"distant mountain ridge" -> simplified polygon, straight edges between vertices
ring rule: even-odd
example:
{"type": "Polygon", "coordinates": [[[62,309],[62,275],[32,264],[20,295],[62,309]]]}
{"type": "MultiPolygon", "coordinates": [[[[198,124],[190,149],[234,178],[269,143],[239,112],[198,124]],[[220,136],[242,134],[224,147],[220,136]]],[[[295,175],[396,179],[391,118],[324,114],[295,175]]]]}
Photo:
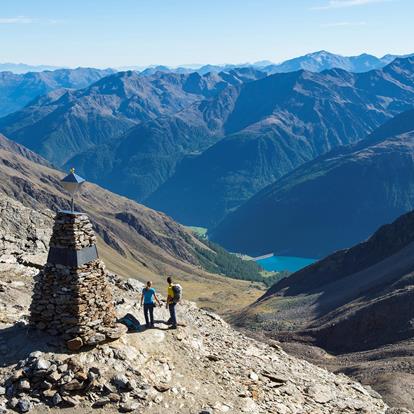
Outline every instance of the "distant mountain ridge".
{"type": "Polygon", "coordinates": [[[44,65],[30,65],[22,63],[0,63],[0,72],[4,71],[8,71],[17,74],[24,74],[30,72],[34,72],[51,71],[59,69],[63,69],[64,68],[58,66],[44,65]]]}
{"type": "Polygon", "coordinates": [[[381,223],[391,221],[400,215],[414,208],[414,110],[409,110],[397,116],[377,129],[365,139],[353,145],[337,149],[299,168],[267,187],[228,217],[212,232],[212,237],[229,249],[254,254],[266,251],[283,252],[284,254],[311,257],[321,257],[333,251],[350,246],[367,238],[381,223]],[[243,231],[236,232],[243,225],[243,231]]]}
{"type": "Polygon", "coordinates": [[[81,89],[112,73],[112,70],[102,70],[90,68],[78,68],[76,69],[62,69],[32,72],[21,74],[12,73],[11,71],[4,71],[0,72],[0,117],[21,109],[33,100],[52,91],[63,88],[70,89],[81,89]]]}
{"type": "Polygon", "coordinates": [[[366,53],[356,56],[345,56],[333,53],[323,50],[286,60],[280,63],[275,63],[268,61],[261,61],[253,63],[215,65],[210,64],[202,65],[193,65],[189,67],[184,66],[172,67],[161,65],[144,68],[138,66],[125,68],[141,71],[139,72],[144,75],[152,75],[157,72],[176,73],[187,73],[196,72],[202,75],[211,72],[218,72],[229,71],[234,69],[250,67],[258,69],[268,74],[281,73],[286,73],[301,70],[316,72],[337,68],[346,70],[351,72],[360,73],[382,68],[397,58],[414,56],[414,54],[402,55],[393,55],[389,54],[379,57],[366,53]]]}
{"type": "MultiPolygon", "coordinates": [[[[165,72],[186,74],[196,72],[203,75],[209,72],[218,72],[229,71],[234,69],[250,67],[263,70],[269,74],[296,71],[302,69],[310,71],[321,71],[329,69],[338,68],[353,72],[363,72],[380,68],[390,63],[397,58],[414,56],[414,54],[399,55],[387,54],[382,57],[378,57],[367,53],[355,56],[346,56],[329,52],[324,50],[321,50],[285,60],[280,63],[275,63],[268,60],[264,60],[252,63],[228,64],[208,64],[180,65],[175,67],[164,65],[153,65],[147,66],[133,65],[110,68],[115,71],[127,71],[134,70],[146,75],[152,75],[158,71],[165,72]]],[[[20,74],[31,72],[35,72],[52,71],[62,69],[74,70],[71,68],[67,68],[59,66],[43,65],[30,65],[22,63],[0,63],[0,71],[9,71],[13,73],[20,74]]]]}
{"type": "Polygon", "coordinates": [[[404,57],[409,57],[413,55],[400,56],[394,55],[386,55],[381,58],[365,53],[357,56],[343,56],[322,50],[320,51],[311,53],[295,58],[286,61],[276,65],[268,65],[262,69],[268,73],[279,73],[296,71],[301,69],[314,72],[319,72],[336,68],[356,73],[361,73],[376,69],[380,69],[390,63],[397,58],[404,57]]]}

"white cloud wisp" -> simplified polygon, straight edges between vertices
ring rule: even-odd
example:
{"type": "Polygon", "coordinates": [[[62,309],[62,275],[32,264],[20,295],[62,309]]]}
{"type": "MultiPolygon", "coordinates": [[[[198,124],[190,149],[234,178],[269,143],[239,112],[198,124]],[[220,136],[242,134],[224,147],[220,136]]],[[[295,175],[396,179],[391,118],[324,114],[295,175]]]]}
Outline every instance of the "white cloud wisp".
{"type": "Polygon", "coordinates": [[[361,6],[377,3],[382,3],[390,1],[394,1],[392,0],[329,0],[326,5],[324,5],[319,7],[315,7],[312,9],[317,10],[323,10],[332,9],[345,8],[361,6]]]}
{"type": "Polygon", "coordinates": [[[0,24],[25,24],[32,23],[33,21],[33,19],[28,17],[22,16],[18,16],[16,17],[12,17],[4,18],[0,17],[0,24]]]}

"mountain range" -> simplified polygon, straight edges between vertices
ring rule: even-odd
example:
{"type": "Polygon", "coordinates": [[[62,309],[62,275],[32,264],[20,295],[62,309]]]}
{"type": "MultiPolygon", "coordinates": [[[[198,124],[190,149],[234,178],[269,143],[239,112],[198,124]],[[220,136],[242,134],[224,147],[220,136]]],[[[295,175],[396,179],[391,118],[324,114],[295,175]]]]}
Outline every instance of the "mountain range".
{"type": "Polygon", "coordinates": [[[56,91],[42,97],[23,109],[2,119],[1,128],[10,137],[44,156],[58,166],[74,166],[87,177],[134,199],[141,199],[150,193],[171,174],[177,161],[186,154],[204,150],[218,139],[217,135],[221,128],[222,119],[230,104],[231,96],[226,89],[265,75],[251,69],[242,69],[228,73],[200,75],[196,73],[188,75],[158,73],[152,77],[142,76],[135,72],[120,72],[104,78],[87,88],[75,91],[56,91]],[[217,102],[214,98],[221,94],[225,95],[217,102]]]}
{"type": "Polygon", "coordinates": [[[379,225],[393,220],[402,214],[414,208],[414,110],[409,110],[397,116],[380,127],[365,139],[355,144],[337,149],[304,165],[267,187],[226,218],[212,233],[212,238],[233,251],[243,251],[254,255],[267,251],[271,251],[288,255],[310,257],[322,257],[336,250],[348,247],[369,237],[379,225]]]}
{"type": "Polygon", "coordinates": [[[399,55],[387,54],[382,57],[377,57],[373,55],[365,53],[355,56],[345,56],[338,54],[331,53],[325,50],[321,50],[290,59],[284,61],[280,63],[274,63],[266,60],[253,63],[213,65],[212,64],[202,65],[194,65],[174,67],[170,67],[163,65],[153,66],[145,68],[139,67],[128,67],[129,70],[133,69],[137,70],[146,75],[152,75],[159,71],[163,72],[178,73],[187,73],[196,72],[202,75],[211,72],[227,72],[234,69],[245,68],[254,68],[262,71],[269,75],[277,73],[286,73],[301,70],[316,72],[337,68],[346,70],[351,72],[360,73],[382,68],[397,58],[411,57],[414,54],[399,55]]]}
{"type": "Polygon", "coordinates": [[[279,64],[266,65],[261,69],[269,73],[282,73],[300,70],[305,70],[315,72],[320,72],[334,68],[343,69],[350,72],[360,73],[382,68],[397,58],[404,57],[409,57],[413,55],[407,55],[401,56],[388,54],[380,58],[366,53],[356,56],[343,56],[322,50],[311,53],[296,58],[290,59],[279,64]]]}
{"type": "Polygon", "coordinates": [[[414,103],[414,58],[400,58],[381,69],[356,74],[339,69],[332,69],[317,73],[303,70],[267,76],[265,72],[251,68],[240,68],[227,72],[200,74],[157,73],[146,76],[131,71],[111,74],[82,89],[74,90],[57,90],[36,99],[24,108],[0,120],[0,132],[40,154],[56,166],[66,168],[74,166],[87,178],[109,189],[169,214],[180,222],[212,228],[256,193],[299,166],[339,146],[360,140],[394,115],[411,108],[414,103]]]}
{"type": "Polygon", "coordinates": [[[338,68],[353,72],[363,72],[384,67],[395,59],[403,56],[387,55],[381,58],[366,54],[348,57],[323,51],[319,51],[285,61],[279,64],[268,61],[262,61],[253,63],[216,65],[187,65],[174,68],[163,65],[158,65],[146,67],[138,66],[132,66],[109,69],[83,68],[63,68],[54,66],[42,65],[34,66],[21,63],[0,63],[0,117],[20,109],[36,97],[47,93],[57,88],[81,89],[101,78],[117,71],[128,71],[133,70],[139,72],[143,76],[152,76],[158,73],[166,73],[189,74],[196,72],[203,76],[209,73],[229,72],[233,70],[248,69],[259,70],[267,75],[295,71],[303,69],[309,71],[320,72],[327,69],[338,68]]]}
{"type": "MultiPolygon", "coordinates": [[[[396,58],[413,56],[411,54],[403,55],[395,55],[389,54],[379,57],[366,53],[356,56],[345,56],[322,50],[290,59],[277,63],[267,60],[258,61],[253,63],[231,64],[207,64],[203,65],[199,64],[183,65],[176,67],[161,65],[142,66],[136,65],[123,66],[113,68],[113,70],[120,71],[128,71],[132,70],[147,74],[153,74],[158,71],[181,73],[186,73],[197,72],[202,75],[211,72],[221,72],[244,67],[265,68],[268,73],[296,71],[302,69],[313,71],[320,71],[335,68],[340,68],[355,72],[362,72],[380,68],[390,63],[396,58]]],[[[56,70],[65,68],[56,66],[44,65],[30,65],[22,63],[0,63],[0,71],[8,71],[19,74],[31,72],[38,72],[56,70]]]]}
{"type": "Polygon", "coordinates": [[[173,73],[187,73],[196,72],[202,75],[212,72],[218,72],[229,71],[235,69],[252,67],[263,71],[268,75],[276,73],[287,73],[301,70],[305,70],[315,72],[336,68],[342,69],[353,72],[365,72],[370,70],[382,68],[400,56],[394,55],[386,55],[381,58],[368,54],[362,54],[358,56],[344,56],[321,50],[278,63],[274,63],[269,61],[264,61],[253,63],[216,65],[211,64],[187,67],[180,66],[175,68],[162,65],[153,66],[146,68],[134,68],[144,75],[153,75],[158,72],[173,73]]]}
{"type": "Polygon", "coordinates": [[[148,205],[166,212],[181,222],[212,228],[228,214],[265,187],[302,164],[336,147],[363,139],[367,134],[396,114],[413,107],[414,101],[414,58],[395,60],[383,69],[360,74],[354,74],[336,69],[318,73],[304,71],[272,75],[256,81],[243,84],[237,92],[232,110],[224,124],[225,137],[202,153],[188,157],[178,167],[174,175],[145,201],[148,205]]]}
{"type": "Polygon", "coordinates": [[[365,242],[335,253],[275,284],[257,301],[235,317],[234,322],[242,326],[262,332],[271,338],[281,340],[287,350],[336,371],[351,374],[366,384],[370,384],[389,398],[389,402],[413,409],[412,389],[414,382],[412,371],[414,312],[413,300],[414,248],[414,211],[398,217],[393,223],[382,226],[365,242]]]}
{"type": "Polygon", "coordinates": [[[12,63],[8,62],[10,63],[0,63],[0,72],[7,71],[7,72],[11,72],[17,74],[24,74],[30,72],[36,72],[51,71],[59,69],[63,69],[61,68],[56,66],[46,65],[30,65],[22,63],[12,63]]]}

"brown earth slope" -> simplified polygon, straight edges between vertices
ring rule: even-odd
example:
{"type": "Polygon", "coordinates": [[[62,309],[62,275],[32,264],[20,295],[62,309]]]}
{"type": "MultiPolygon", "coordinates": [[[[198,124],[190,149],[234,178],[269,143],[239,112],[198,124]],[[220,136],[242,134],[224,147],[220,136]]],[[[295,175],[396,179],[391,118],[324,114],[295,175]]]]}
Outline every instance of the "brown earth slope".
{"type": "MultiPolygon", "coordinates": [[[[157,287],[164,287],[165,275],[174,275],[184,286],[186,297],[220,311],[226,311],[248,303],[259,296],[260,292],[249,283],[233,280],[206,272],[200,267],[194,247],[201,244],[191,233],[165,215],[150,209],[87,182],[76,202],[77,208],[85,212],[90,216],[100,240],[100,253],[110,269],[121,275],[137,278],[141,280],[152,279],[157,287]]],[[[38,211],[64,209],[69,207],[68,196],[61,187],[60,180],[65,174],[47,166],[47,161],[23,147],[8,140],[4,136],[0,136],[0,192],[38,211]]]]}

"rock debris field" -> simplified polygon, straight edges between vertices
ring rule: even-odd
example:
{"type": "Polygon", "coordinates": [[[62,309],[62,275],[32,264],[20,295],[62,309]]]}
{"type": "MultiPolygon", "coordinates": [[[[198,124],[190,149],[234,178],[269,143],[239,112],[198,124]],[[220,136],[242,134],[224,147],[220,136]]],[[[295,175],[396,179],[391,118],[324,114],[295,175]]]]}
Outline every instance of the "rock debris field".
{"type": "MultiPolygon", "coordinates": [[[[103,412],[192,413],[387,413],[387,407],[376,392],[365,388],[343,375],[337,376],[286,354],[276,343],[269,345],[255,341],[234,330],[218,316],[198,308],[193,303],[185,302],[177,307],[180,326],[178,330],[167,330],[168,326],[159,322],[154,329],[128,334],[119,339],[79,353],[69,354],[56,338],[31,332],[26,324],[30,299],[31,278],[20,276],[17,281],[1,282],[1,309],[10,319],[2,325],[0,337],[1,363],[0,410],[42,413],[66,407],[65,413],[87,413],[98,410],[103,412]],[[11,313],[16,318],[12,322],[11,313]]],[[[143,321],[142,313],[136,305],[143,285],[132,279],[126,281],[111,275],[118,317],[130,312],[143,321]]],[[[156,308],[156,320],[165,321],[168,317],[166,308],[156,308]]]]}

